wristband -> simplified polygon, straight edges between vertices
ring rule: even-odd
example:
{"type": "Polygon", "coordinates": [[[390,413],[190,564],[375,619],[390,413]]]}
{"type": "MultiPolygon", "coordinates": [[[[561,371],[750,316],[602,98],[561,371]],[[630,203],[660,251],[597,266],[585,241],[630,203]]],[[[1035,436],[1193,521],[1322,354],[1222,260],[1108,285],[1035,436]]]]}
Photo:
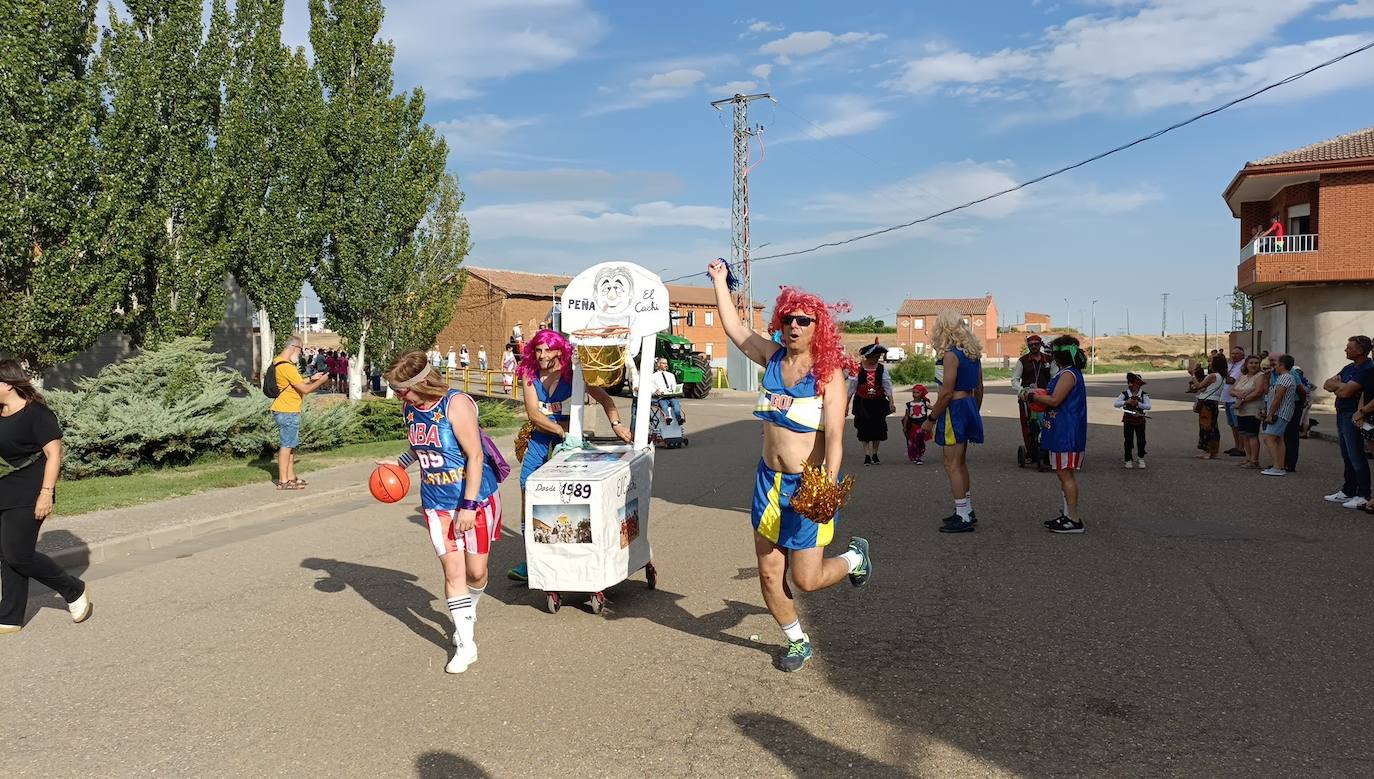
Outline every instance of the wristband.
{"type": "Polygon", "coordinates": [[[480,501],[469,499],[465,499],[459,503],[459,510],[471,510],[475,511],[481,508],[482,504],[480,501]]]}
{"type": "Polygon", "coordinates": [[[415,460],[414,456],[408,450],[397,457],[397,464],[404,469],[409,467],[415,460]]]}

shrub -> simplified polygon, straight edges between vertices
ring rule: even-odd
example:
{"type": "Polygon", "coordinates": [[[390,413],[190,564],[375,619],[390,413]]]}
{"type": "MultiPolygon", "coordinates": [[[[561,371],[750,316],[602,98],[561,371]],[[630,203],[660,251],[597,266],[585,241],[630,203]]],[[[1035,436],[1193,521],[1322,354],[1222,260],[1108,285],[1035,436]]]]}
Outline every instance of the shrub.
{"type": "Polygon", "coordinates": [[[1140,345],[1133,345],[1127,348],[1127,352],[1134,354],[1143,354],[1144,350],[1140,345]]]}
{"type": "Polygon", "coordinates": [[[933,382],[935,375],[935,366],[932,358],[923,354],[912,354],[890,369],[890,375],[893,382],[897,384],[911,384],[933,382]]]}

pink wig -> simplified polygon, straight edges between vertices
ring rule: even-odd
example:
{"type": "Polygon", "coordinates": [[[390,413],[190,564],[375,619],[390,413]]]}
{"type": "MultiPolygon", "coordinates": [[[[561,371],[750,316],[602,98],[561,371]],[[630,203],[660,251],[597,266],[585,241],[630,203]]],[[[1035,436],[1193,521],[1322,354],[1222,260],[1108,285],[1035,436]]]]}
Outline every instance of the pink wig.
{"type": "Polygon", "coordinates": [[[536,355],[536,349],[541,346],[550,346],[560,353],[561,371],[561,378],[566,381],[572,378],[572,348],[570,342],[559,332],[549,329],[541,329],[525,344],[516,373],[519,378],[537,382],[539,375],[539,367],[536,355]]]}
{"type": "Polygon", "coordinates": [[[850,310],[848,304],[841,302],[832,307],[816,296],[793,287],[783,286],[776,300],[769,328],[770,334],[783,330],[782,318],[784,314],[801,311],[814,318],[816,322],[811,344],[811,352],[813,359],[812,376],[822,385],[830,379],[836,369],[840,369],[847,376],[857,372],[857,364],[841,345],[839,330],[832,313],[844,313],[850,310]]]}

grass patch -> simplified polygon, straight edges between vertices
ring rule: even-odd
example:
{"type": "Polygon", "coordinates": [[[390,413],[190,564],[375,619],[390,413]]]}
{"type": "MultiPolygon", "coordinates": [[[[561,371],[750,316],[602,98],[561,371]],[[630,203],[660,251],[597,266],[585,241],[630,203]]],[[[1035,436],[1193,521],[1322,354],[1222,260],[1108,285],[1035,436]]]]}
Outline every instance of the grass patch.
{"type": "MultiPolygon", "coordinates": [[[[225,457],[209,457],[190,465],[159,469],[143,469],[127,475],[93,477],[79,480],[58,482],[57,514],[71,516],[95,511],[122,508],[217,489],[266,482],[276,477],[275,456],[250,459],[236,459],[225,457]]],[[[333,450],[298,452],[297,471],[302,474],[334,466],[394,456],[408,446],[404,439],[344,445],[333,450]]],[[[510,431],[506,429],[488,429],[488,435],[497,436],[510,431]]]]}

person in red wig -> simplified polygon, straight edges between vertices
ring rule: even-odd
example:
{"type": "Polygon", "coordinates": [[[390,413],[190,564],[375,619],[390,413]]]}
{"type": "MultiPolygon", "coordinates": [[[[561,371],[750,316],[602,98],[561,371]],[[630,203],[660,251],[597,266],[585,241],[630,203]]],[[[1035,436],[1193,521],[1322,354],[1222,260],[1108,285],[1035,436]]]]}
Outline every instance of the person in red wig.
{"type": "Polygon", "coordinates": [[[766,605],[788,640],[777,666],[788,672],[800,670],[812,656],[812,645],[799,620],[787,573],[791,573],[791,585],[805,592],[819,591],[848,578],[855,587],[866,585],[872,571],[867,540],[854,536],[843,554],[826,559],[823,549],[832,541],[839,514],[822,522],[803,517],[790,504],[801,483],[804,466],[822,466],[828,479],[839,482],[848,391],[846,374],[855,372],[854,361],[845,354],[831,310],[819,297],[783,286],[774,307],[769,331],[781,335],[781,343],[758,333],[742,321],[731,298],[728,264],[719,259],[710,264],[707,271],[715,290],[718,314],[727,336],[750,359],[765,369],[754,414],[764,421],[762,457],[757,468],[751,516],[761,589],[766,605]]]}

